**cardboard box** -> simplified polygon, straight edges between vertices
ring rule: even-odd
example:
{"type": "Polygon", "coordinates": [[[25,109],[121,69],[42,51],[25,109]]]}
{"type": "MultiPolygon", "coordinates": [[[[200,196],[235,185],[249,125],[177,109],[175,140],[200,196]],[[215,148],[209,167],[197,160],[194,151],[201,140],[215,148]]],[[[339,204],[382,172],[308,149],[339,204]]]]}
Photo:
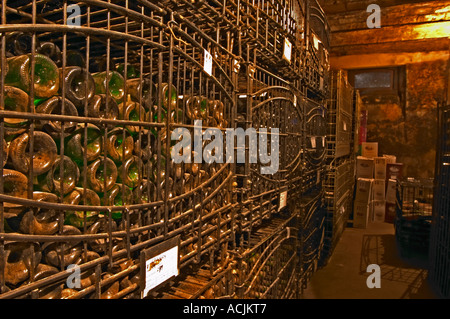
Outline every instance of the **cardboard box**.
{"type": "Polygon", "coordinates": [[[368,224],[369,220],[369,206],[368,202],[367,204],[355,202],[354,204],[353,219],[353,227],[356,228],[366,228],[368,224]]]}
{"type": "Polygon", "coordinates": [[[373,222],[385,222],[386,202],[383,200],[376,200],[372,201],[373,216],[372,218],[373,222]]]}
{"type": "Polygon", "coordinates": [[[386,183],[385,179],[375,179],[372,186],[373,200],[378,200],[385,201],[386,193],[386,183]]]}
{"type": "Polygon", "coordinates": [[[387,161],[387,164],[392,164],[396,163],[396,156],[392,155],[389,155],[383,154],[383,157],[385,157],[387,161]]]}
{"type": "Polygon", "coordinates": [[[397,179],[401,179],[402,177],[403,164],[401,163],[391,163],[386,165],[386,179],[392,179],[396,180],[397,179]]]}
{"type": "Polygon", "coordinates": [[[386,179],[387,159],[388,158],[382,157],[375,157],[374,160],[374,178],[377,179],[386,179]]]}
{"type": "Polygon", "coordinates": [[[389,179],[387,184],[386,191],[386,196],[385,198],[387,203],[396,203],[396,189],[397,181],[394,179],[389,179]]]}
{"type": "Polygon", "coordinates": [[[378,142],[363,142],[362,145],[362,156],[365,157],[371,158],[378,157],[378,142]]]}
{"type": "Polygon", "coordinates": [[[372,185],[373,179],[370,179],[358,178],[355,187],[356,187],[355,202],[366,204],[369,204],[372,199],[372,185]]]}
{"type": "Polygon", "coordinates": [[[390,203],[386,202],[385,215],[385,222],[392,223],[395,221],[396,213],[396,204],[394,203],[390,203]]]}
{"type": "Polygon", "coordinates": [[[372,158],[368,158],[360,156],[357,157],[356,166],[356,177],[359,178],[369,178],[369,179],[373,178],[374,174],[374,161],[372,158]]]}

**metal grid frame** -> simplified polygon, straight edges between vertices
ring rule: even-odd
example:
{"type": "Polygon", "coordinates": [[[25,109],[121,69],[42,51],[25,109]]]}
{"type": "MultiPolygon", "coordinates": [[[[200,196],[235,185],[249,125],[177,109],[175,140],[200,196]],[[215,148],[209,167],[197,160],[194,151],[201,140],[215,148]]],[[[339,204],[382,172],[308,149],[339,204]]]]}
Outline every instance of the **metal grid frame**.
{"type": "Polygon", "coordinates": [[[450,197],[448,185],[449,177],[449,157],[450,147],[449,143],[450,127],[450,106],[443,104],[438,107],[439,114],[438,121],[439,130],[438,135],[435,180],[434,200],[433,207],[433,213],[430,237],[429,274],[429,279],[435,290],[438,294],[444,298],[450,298],[450,274],[449,231],[449,205],[448,201],[450,197]]]}
{"type": "MultiPolygon", "coordinates": [[[[67,23],[67,3],[57,8],[47,8],[45,1],[34,1],[30,4],[18,4],[17,8],[6,7],[5,0],[2,7],[2,70],[15,66],[6,60],[7,38],[13,30],[30,32],[31,84],[42,58],[35,54],[42,48],[38,45],[51,39],[61,47],[61,74],[70,68],[68,52],[73,49],[83,52],[85,89],[89,88],[90,71],[95,81],[97,75],[114,73],[123,85],[118,96],[114,96],[115,82],[108,81],[94,83],[117,100],[106,98],[104,111],[98,117],[90,113],[85,93],[83,113],[74,114],[69,98],[70,87],[61,85],[62,106],[40,114],[40,103],[35,107],[37,89],[35,85],[29,85],[29,112],[13,112],[5,107],[5,87],[13,84],[2,74],[1,89],[0,133],[4,148],[12,133],[15,137],[7,147],[20,147],[31,160],[45,145],[53,145],[42,131],[42,127],[50,127],[59,139],[55,142],[55,155],[67,156],[66,151],[85,150],[79,161],[81,182],[67,197],[64,183],[60,183],[60,193],[56,197],[36,191],[35,164],[21,175],[10,169],[20,167],[9,162],[2,168],[0,218],[1,241],[0,246],[0,274],[1,298],[85,298],[123,298],[140,287],[133,279],[138,271],[137,255],[140,250],[177,235],[181,236],[181,266],[198,261],[204,256],[226,248],[232,238],[234,218],[231,199],[233,170],[233,163],[178,167],[164,159],[169,157],[170,131],[179,126],[194,128],[185,114],[189,97],[198,96],[207,102],[205,116],[208,126],[224,130],[231,122],[235,109],[234,55],[186,20],[146,1],[137,4],[126,1],[121,5],[100,1],[80,1],[82,27],[73,30],[67,23]],[[63,286],[70,273],[64,270],[70,263],[79,263],[83,278],[89,278],[83,288],[75,291],[63,286]],[[9,280],[13,255],[30,261],[31,267],[20,281],[9,280]],[[22,207],[28,207],[26,234],[11,233],[7,228],[17,231],[17,219],[5,225],[4,216],[19,215],[22,207]],[[38,234],[28,223],[36,223],[39,216],[48,217],[50,211],[55,232],[38,234]],[[132,64],[136,64],[140,82],[149,74],[149,87],[143,92],[128,82],[132,64]],[[205,48],[214,53],[212,76],[203,73],[202,59],[205,48]],[[9,176],[22,178],[23,193],[8,191],[12,181],[9,176]],[[93,165],[87,154],[91,147],[97,147],[99,163],[93,165]],[[113,195],[108,193],[112,176],[121,181],[113,195]],[[10,123],[29,122],[29,126],[10,129],[10,123]],[[112,66],[117,62],[124,63],[123,76],[112,66]],[[67,218],[71,211],[77,211],[75,224],[67,218]],[[22,18],[20,25],[8,23],[18,15],[22,18]],[[110,141],[113,126],[122,128],[110,141]],[[135,88],[135,100],[125,99],[135,88]],[[221,108],[222,113],[215,119],[215,108],[221,108]],[[128,161],[131,147],[137,154],[128,161]],[[117,159],[108,152],[110,148],[116,151],[117,159]],[[17,134],[28,134],[27,138],[17,139],[17,134]],[[89,191],[95,185],[100,194],[89,191]],[[123,185],[133,185],[133,192],[123,185]],[[185,181],[186,174],[190,174],[190,181],[185,181]],[[151,149],[153,157],[145,153],[151,149]],[[49,287],[53,292],[50,296],[47,292],[49,287]]],[[[59,160],[59,179],[66,181],[64,174],[73,174],[65,168],[66,162],[59,160]]]]}

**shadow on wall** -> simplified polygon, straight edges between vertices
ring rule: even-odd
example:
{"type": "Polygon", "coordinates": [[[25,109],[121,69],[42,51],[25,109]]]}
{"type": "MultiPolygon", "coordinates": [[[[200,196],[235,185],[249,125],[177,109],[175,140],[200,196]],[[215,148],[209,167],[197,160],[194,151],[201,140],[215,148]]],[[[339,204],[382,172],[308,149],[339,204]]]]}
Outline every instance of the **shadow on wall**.
{"type": "Polygon", "coordinates": [[[364,235],[362,241],[362,247],[360,265],[360,274],[369,276],[371,274],[366,272],[368,264],[376,264],[380,266],[381,276],[381,280],[394,281],[405,284],[406,289],[400,299],[427,299],[431,298],[430,289],[427,280],[428,273],[427,266],[427,256],[418,254],[416,255],[412,254],[407,258],[400,256],[395,235],[387,234],[381,235],[364,235]]]}

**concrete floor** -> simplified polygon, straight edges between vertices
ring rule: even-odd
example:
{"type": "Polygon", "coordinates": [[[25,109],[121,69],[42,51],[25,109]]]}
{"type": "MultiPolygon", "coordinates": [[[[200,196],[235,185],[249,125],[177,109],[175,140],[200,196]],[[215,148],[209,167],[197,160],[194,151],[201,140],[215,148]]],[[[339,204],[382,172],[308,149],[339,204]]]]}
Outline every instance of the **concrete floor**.
{"type": "Polygon", "coordinates": [[[395,240],[395,230],[393,225],[388,223],[370,223],[367,229],[346,228],[329,261],[313,275],[302,297],[304,299],[439,299],[433,292],[427,280],[427,258],[419,256],[407,257],[401,256],[395,240]],[[381,288],[368,288],[366,281],[372,273],[366,271],[369,264],[379,264],[381,288]]]}

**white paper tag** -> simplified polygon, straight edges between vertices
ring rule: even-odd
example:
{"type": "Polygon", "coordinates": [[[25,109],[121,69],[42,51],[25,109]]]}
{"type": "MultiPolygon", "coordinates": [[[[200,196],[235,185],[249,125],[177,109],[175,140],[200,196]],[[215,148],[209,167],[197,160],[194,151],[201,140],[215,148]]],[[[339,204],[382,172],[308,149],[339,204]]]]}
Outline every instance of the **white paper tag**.
{"type": "Polygon", "coordinates": [[[204,51],[204,71],[211,76],[212,74],[212,56],[209,51],[205,50],[204,51]]]}
{"type": "Polygon", "coordinates": [[[278,211],[279,211],[287,205],[287,191],[285,191],[280,193],[280,201],[278,211]]]}
{"type": "Polygon", "coordinates": [[[146,296],[150,290],[172,277],[178,275],[178,269],[177,265],[178,257],[178,246],[176,246],[146,261],[145,280],[145,286],[143,295],[146,296]]]}
{"type": "Polygon", "coordinates": [[[319,40],[314,34],[313,37],[313,43],[316,50],[320,49],[319,48],[319,40]]]}
{"type": "Polygon", "coordinates": [[[283,54],[283,58],[289,62],[291,61],[292,45],[290,41],[286,38],[284,40],[284,47],[283,54]]]}

